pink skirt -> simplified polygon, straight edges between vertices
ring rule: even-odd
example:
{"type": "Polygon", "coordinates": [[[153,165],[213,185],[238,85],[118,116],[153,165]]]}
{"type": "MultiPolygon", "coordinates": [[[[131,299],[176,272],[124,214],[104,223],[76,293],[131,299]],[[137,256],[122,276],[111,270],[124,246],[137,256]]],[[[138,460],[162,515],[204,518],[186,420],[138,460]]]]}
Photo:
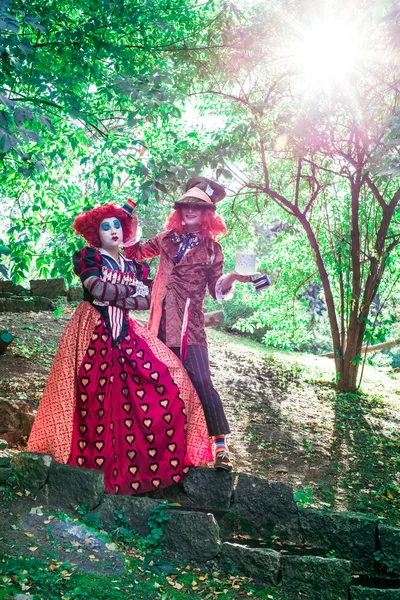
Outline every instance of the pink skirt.
{"type": "Polygon", "coordinates": [[[58,462],[104,471],[106,492],[120,494],[136,494],[168,486],[180,480],[185,467],[203,465],[212,460],[212,451],[201,403],[181,363],[172,352],[145,328],[135,321],[130,319],[128,335],[119,345],[112,345],[111,336],[97,310],[87,302],[82,302],[75,311],[62,337],[46,386],[28,444],[28,450],[52,454],[58,462]]]}

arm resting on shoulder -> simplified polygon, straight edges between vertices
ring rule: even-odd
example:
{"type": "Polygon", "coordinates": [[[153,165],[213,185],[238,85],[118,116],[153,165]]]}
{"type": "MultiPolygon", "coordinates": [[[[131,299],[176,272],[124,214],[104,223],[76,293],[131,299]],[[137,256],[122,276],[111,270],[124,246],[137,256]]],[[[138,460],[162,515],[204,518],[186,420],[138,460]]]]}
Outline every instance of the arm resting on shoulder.
{"type": "Polygon", "coordinates": [[[134,238],[132,240],[128,240],[124,245],[125,256],[130,259],[143,260],[153,258],[160,254],[160,239],[163,234],[159,234],[153,238],[143,243],[141,243],[134,238]]]}

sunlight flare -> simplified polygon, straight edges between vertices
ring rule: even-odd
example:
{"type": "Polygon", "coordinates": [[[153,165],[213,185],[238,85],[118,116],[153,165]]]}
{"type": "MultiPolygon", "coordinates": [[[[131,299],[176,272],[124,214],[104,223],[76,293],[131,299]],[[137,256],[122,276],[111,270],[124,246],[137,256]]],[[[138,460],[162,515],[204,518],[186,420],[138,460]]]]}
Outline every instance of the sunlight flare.
{"type": "Polygon", "coordinates": [[[300,38],[296,44],[294,50],[295,62],[306,84],[312,88],[329,89],[345,82],[356,72],[362,53],[360,35],[357,22],[348,21],[325,17],[323,20],[317,20],[306,29],[301,32],[300,38]]]}

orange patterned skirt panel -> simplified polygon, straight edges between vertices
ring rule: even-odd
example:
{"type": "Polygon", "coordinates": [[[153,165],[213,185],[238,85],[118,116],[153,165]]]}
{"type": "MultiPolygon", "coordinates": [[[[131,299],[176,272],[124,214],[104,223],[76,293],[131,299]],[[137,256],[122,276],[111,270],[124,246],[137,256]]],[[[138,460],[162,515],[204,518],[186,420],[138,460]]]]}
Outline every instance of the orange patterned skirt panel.
{"type": "Polygon", "coordinates": [[[87,350],[93,332],[99,320],[99,313],[89,302],[82,302],[74,312],[61,338],[58,350],[54,359],[27,446],[29,451],[50,454],[60,463],[67,463],[71,450],[78,373],[84,356],[87,350]]]}

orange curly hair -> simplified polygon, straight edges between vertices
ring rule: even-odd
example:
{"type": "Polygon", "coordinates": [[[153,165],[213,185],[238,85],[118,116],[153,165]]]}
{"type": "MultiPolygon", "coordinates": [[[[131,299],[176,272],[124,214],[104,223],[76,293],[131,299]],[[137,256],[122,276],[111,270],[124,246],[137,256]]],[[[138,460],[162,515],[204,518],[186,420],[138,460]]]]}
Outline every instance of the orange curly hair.
{"type": "MultiPolygon", "coordinates": [[[[214,241],[217,237],[226,233],[226,227],[222,218],[211,210],[204,208],[201,213],[201,232],[203,236],[212,238],[214,241]]],[[[174,231],[180,235],[184,232],[184,224],[182,214],[182,208],[178,207],[169,216],[166,221],[165,226],[165,231],[174,231]]]]}
{"type": "Polygon", "coordinates": [[[127,241],[131,236],[133,231],[134,219],[131,217],[120,207],[115,204],[109,203],[104,205],[82,213],[75,218],[72,226],[76,234],[81,236],[87,241],[89,245],[96,248],[100,248],[101,244],[99,236],[99,228],[101,223],[104,219],[116,217],[120,221],[123,232],[123,242],[127,241]]]}

